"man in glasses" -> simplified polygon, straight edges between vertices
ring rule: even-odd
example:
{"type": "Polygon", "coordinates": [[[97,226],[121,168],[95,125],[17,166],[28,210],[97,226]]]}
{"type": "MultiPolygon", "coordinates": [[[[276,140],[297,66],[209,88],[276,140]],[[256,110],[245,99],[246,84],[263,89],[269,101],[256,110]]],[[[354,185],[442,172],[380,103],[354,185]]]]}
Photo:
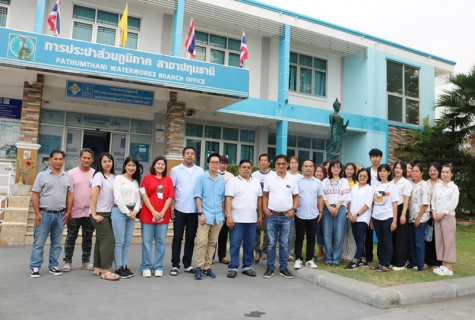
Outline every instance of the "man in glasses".
{"type": "Polygon", "coordinates": [[[268,177],[264,180],[263,207],[264,214],[267,216],[267,226],[269,242],[267,249],[268,258],[266,271],[262,277],[269,278],[274,275],[276,254],[276,246],[278,240],[279,242],[279,275],[291,280],[294,276],[287,270],[288,243],[292,219],[296,213],[299,202],[299,193],[297,180],[286,171],[289,163],[287,155],[280,154],[275,157],[276,174],[268,177]]]}
{"type": "Polygon", "coordinates": [[[209,170],[197,178],[194,195],[198,212],[199,223],[196,238],[195,272],[194,279],[201,280],[203,275],[212,278],[216,277],[211,268],[218,238],[224,219],[223,210],[223,206],[225,199],[225,180],[223,176],[218,173],[220,161],[220,155],[216,153],[212,153],[207,160],[209,170]]]}

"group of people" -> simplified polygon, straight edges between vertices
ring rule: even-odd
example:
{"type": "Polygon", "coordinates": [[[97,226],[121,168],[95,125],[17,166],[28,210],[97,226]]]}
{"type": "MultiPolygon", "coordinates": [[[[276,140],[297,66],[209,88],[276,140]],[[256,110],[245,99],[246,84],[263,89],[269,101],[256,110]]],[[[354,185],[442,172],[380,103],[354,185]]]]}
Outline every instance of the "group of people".
{"type": "MultiPolygon", "coordinates": [[[[456,262],[455,235],[456,231],[455,212],[459,198],[459,189],[454,183],[455,167],[449,164],[441,167],[435,162],[428,167],[429,180],[423,181],[424,169],[422,165],[397,161],[391,166],[381,163],[383,153],[378,149],[372,149],[369,154],[372,165],[368,168],[359,168],[353,163],[348,163],[344,166],[337,160],[323,163],[315,170],[315,176],[322,181],[323,205],[321,229],[317,229],[319,252],[318,260],[323,260],[322,247],[325,247],[325,260],[327,266],[339,266],[341,261],[348,261],[347,270],[354,270],[360,267],[367,267],[369,262],[373,262],[373,232],[375,230],[378,242],[377,253],[379,262],[370,268],[378,272],[397,271],[408,269],[412,271],[420,271],[429,266],[435,273],[442,276],[453,276],[452,264],[456,262]]],[[[299,269],[302,265],[301,257],[296,254],[295,268],[299,269]]]]}
{"type": "Polygon", "coordinates": [[[418,164],[413,165],[398,161],[392,166],[381,164],[382,152],[376,148],[370,151],[371,169],[359,169],[350,162],[344,168],[338,159],[318,166],[308,159],[301,162],[302,175],[298,171],[299,159],[279,154],[274,160],[276,171],[270,170],[270,157],[266,154],[259,155],[259,170],[252,172],[252,162],[246,159],[239,161],[237,177],[227,171],[228,159],[214,152],[207,157],[207,172],[194,163],[196,155],[194,147],[185,147],[182,152],[183,162],[167,172],[167,159],[162,156],[156,157],[150,167],[150,173],[141,177],[139,162],[133,157],[126,157],[121,174],[114,172],[114,157],[108,153],[100,154],[95,171],[91,167],[95,156],[91,149],[82,149],[79,158],[80,165],[66,173],[62,169],[66,155],[60,150],[52,151],[49,158],[51,168],[38,174],[32,190],[32,202],[35,213],[34,241],[30,261],[30,277],[39,277],[45,243],[49,235],[51,242],[48,271],[56,276],[70,271],[78,231],[82,228],[82,268],[105,280],[113,281],[134,276],[127,263],[136,217],[141,221],[142,251],[140,270],[143,277],[163,277],[166,238],[169,222],[173,220],[173,235],[170,276],[177,276],[182,263],[184,272],[192,273],[196,280],[217,277],[211,269],[216,251],[220,262],[228,264],[228,278],[236,278],[241,263],[242,274],[256,277],[251,265],[261,259],[266,260],[265,279],[275,275],[276,258],[279,262],[279,275],[289,279],[294,278],[288,269],[288,260],[295,260],[294,270],[302,267],[317,268],[317,262],[324,259],[327,266],[338,266],[343,259],[349,261],[346,270],[367,266],[373,259],[373,229],[377,234],[379,263],[371,268],[379,272],[408,269],[421,272],[426,262],[438,275],[453,275],[452,266],[455,261],[455,209],[458,203],[458,189],[453,182],[455,167],[446,164],[441,170],[437,164],[430,165],[428,183],[422,180],[423,168],[418,164]],[[60,270],[58,262],[64,224],[69,226],[64,250],[64,265],[60,270]],[[93,261],[90,261],[94,229],[96,236],[93,261]],[[429,240],[426,229],[430,222],[435,230],[429,240]],[[226,245],[229,233],[230,260],[226,256],[226,245]],[[306,236],[305,259],[302,251],[306,236]],[[184,253],[180,254],[184,237],[184,253]],[[315,256],[315,246],[318,242],[318,252],[315,256]],[[192,259],[196,247],[194,266],[192,259]]]}

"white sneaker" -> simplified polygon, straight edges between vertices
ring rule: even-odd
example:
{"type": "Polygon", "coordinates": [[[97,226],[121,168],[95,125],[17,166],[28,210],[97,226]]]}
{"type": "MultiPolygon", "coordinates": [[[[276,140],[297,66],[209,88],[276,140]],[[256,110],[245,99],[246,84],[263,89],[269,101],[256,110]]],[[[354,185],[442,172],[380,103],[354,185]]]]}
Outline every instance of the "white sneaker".
{"type": "Polygon", "coordinates": [[[437,267],[433,269],[433,273],[438,274],[445,268],[444,266],[440,266],[438,267],[437,267]]]}
{"type": "Polygon", "coordinates": [[[155,270],[155,277],[162,277],[163,275],[163,271],[161,270],[155,270]]]}
{"type": "Polygon", "coordinates": [[[305,265],[307,267],[314,269],[318,268],[319,267],[315,264],[314,259],[310,259],[312,260],[307,261],[305,265]]]}
{"type": "Polygon", "coordinates": [[[301,268],[303,263],[302,263],[301,259],[297,259],[294,264],[294,269],[299,269],[301,268]]]}
{"type": "Polygon", "coordinates": [[[151,270],[144,270],[142,273],[143,277],[147,278],[151,277],[151,270]]]}
{"type": "Polygon", "coordinates": [[[453,271],[448,269],[448,268],[445,267],[444,272],[444,276],[453,276],[453,271]]]}
{"type": "Polygon", "coordinates": [[[397,271],[401,271],[406,269],[406,266],[398,267],[394,266],[393,265],[392,270],[397,271]]]}

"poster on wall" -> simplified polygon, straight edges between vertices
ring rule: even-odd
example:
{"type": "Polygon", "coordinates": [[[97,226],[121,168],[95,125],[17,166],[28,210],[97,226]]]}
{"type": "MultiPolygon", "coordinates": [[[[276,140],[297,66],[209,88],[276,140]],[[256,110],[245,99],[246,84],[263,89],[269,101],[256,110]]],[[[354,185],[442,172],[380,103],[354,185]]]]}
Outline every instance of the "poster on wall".
{"type": "Polygon", "coordinates": [[[17,119],[17,120],[21,119],[22,104],[22,100],[17,99],[13,99],[0,97],[0,118],[13,119],[17,119]]]}
{"type": "Polygon", "coordinates": [[[114,170],[116,175],[118,174],[122,174],[122,169],[125,158],[126,136],[123,134],[113,134],[111,140],[111,153],[114,158],[114,170]]]}
{"type": "Polygon", "coordinates": [[[76,127],[97,129],[111,131],[116,131],[129,132],[129,119],[120,117],[101,115],[97,115],[81,113],[72,112],[68,112],[66,118],[66,125],[76,127]]]}
{"type": "Polygon", "coordinates": [[[139,162],[141,168],[141,173],[145,174],[149,173],[150,159],[151,147],[151,136],[135,135],[131,135],[130,140],[131,140],[130,145],[130,155],[136,158],[139,162]]]}
{"type": "Polygon", "coordinates": [[[75,167],[79,166],[80,162],[79,161],[79,156],[81,148],[82,141],[82,130],[76,130],[68,129],[66,136],[66,152],[65,171],[68,171],[75,167]]]}
{"type": "Polygon", "coordinates": [[[49,158],[50,153],[54,150],[61,150],[62,140],[62,134],[58,134],[58,130],[62,130],[54,127],[44,127],[40,126],[38,142],[41,146],[38,152],[38,160],[37,158],[38,165],[37,170],[37,174],[42,171],[46,171],[50,167],[49,158]]]}
{"type": "Polygon", "coordinates": [[[15,145],[19,138],[20,132],[20,123],[11,121],[4,121],[0,120],[0,158],[10,158],[17,159],[17,148],[15,145]]]}

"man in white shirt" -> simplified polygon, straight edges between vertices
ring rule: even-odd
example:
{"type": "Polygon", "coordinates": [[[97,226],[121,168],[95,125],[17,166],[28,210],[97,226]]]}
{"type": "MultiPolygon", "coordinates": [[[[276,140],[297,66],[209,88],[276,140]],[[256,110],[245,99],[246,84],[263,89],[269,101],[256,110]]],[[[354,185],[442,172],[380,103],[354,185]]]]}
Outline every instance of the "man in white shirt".
{"type": "Polygon", "coordinates": [[[183,150],[183,163],[171,169],[170,175],[175,189],[174,209],[171,213],[171,217],[174,222],[173,226],[174,234],[172,245],[172,268],[169,275],[175,276],[178,275],[178,271],[180,267],[181,243],[186,229],[184,253],[182,261],[184,265],[185,272],[194,273],[195,271],[192,265],[192,260],[195,238],[198,226],[198,212],[194,196],[195,186],[197,178],[204,173],[203,169],[194,164],[195,158],[195,149],[192,147],[185,147],[183,150]]]}
{"type": "MultiPolygon", "coordinates": [[[[221,263],[226,264],[230,263],[230,259],[226,257],[226,248],[229,230],[227,225],[225,222],[222,227],[218,238],[217,249],[218,258],[221,263]]],[[[226,185],[234,176],[233,174],[227,171],[227,167],[230,160],[225,156],[220,156],[220,163],[218,173],[224,177],[226,185]]]]}
{"type": "Polygon", "coordinates": [[[280,154],[275,157],[276,174],[268,177],[264,180],[263,210],[267,218],[267,226],[269,241],[267,249],[268,256],[266,273],[262,277],[269,278],[274,275],[277,241],[279,241],[279,275],[289,279],[294,278],[287,268],[288,244],[292,219],[296,213],[299,202],[299,193],[297,180],[286,171],[289,164],[288,156],[280,154]]]}
{"type": "MultiPolygon", "coordinates": [[[[255,253],[254,259],[257,263],[261,258],[265,261],[267,258],[268,234],[267,233],[267,218],[264,214],[264,221],[261,227],[256,228],[255,241],[254,249],[255,253]],[[261,247],[261,228],[264,232],[263,243],[261,247]]],[[[260,182],[262,190],[264,186],[264,180],[269,176],[275,175],[274,171],[270,170],[270,159],[268,154],[261,154],[259,157],[259,170],[255,171],[251,174],[252,178],[260,182]]]]}
{"type": "Polygon", "coordinates": [[[239,267],[239,258],[241,245],[243,246],[242,273],[252,277],[257,275],[251,268],[253,261],[253,257],[254,239],[257,221],[257,226],[261,226],[263,222],[262,209],[262,190],[259,182],[250,176],[252,168],[251,164],[249,160],[244,159],[240,161],[238,169],[240,176],[232,178],[226,186],[225,197],[226,195],[225,210],[226,222],[230,230],[230,252],[231,260],[228,266],[228,278],[235,278],[239,267]],[[257,218],[255,213],[256,207],[258,208],[259,218],[257,218]]]}
{"type": "MultiPolygon", "coordinates": [[[[380,149],[374,148],[370,150],[369,155],[372,165],[369,171],[371,174],[371,186],[374,188],[380,184],[380,182],[377,177],[378,177],[377,170],[380,165],[382,160],[383,153],[380,149]]],[[[373,235],[374,231],[370,228],[368,228],[366,233],[365,242],[365,251],[362,257],[363,262],[370,263],[373,261],[374,254],[373,253],[373,235]]]]}

